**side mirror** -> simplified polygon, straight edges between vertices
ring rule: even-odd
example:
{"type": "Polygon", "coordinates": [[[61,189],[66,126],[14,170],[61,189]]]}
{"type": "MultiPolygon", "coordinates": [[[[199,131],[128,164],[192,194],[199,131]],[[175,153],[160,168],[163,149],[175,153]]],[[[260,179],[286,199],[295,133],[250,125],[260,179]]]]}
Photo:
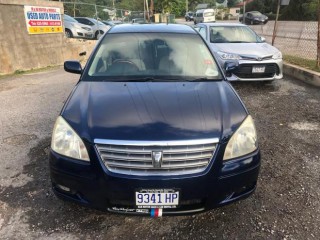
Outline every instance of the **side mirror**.
{"type": "Polygon", "coordinates": [[[224,65],[224,66],[226,73],[227,77],[231,76],[233,72],[234,72],[238,70],[238,64],[239,66],[238,62],[234,62],[235,61],[231,62],[226,62],[224,65]]]}
{"type": "Polygon", "coordinates": [[[64,70],[67,72],[78,74],[81,74],[82,72],[82,68],[79,62],[77,61],[65,61],[64,64],[64,70]]]}
{"type": "Polygon", "coordinates": [[[264,37],[260,37],[260,38],[262,42],[266,42],[266,38],[264,37]]]}

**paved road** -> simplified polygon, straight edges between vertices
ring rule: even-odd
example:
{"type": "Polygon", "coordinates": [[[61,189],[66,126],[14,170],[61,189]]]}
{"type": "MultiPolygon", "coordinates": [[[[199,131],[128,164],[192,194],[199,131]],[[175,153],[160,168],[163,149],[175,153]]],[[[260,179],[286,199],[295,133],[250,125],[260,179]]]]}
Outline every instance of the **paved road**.
{"type": "Polygon", "coordinates": [[[66,98],[77,81],[77,75],[68,74],[60,68],[35,74],[13,76],[0,79],[0,234],[0,239],[165,239],[299,239],[318,239],[320,235],[320,185],[320,155],[319,151],[320,141],[319,109],[320,99],[319,90],[289,79],[285,79],[274,84],[250,83],[238,83],[234,84],[256,122],[263,159],[261,172],[256,193],[250,198],[228,206],[195,216],[167,217],[156,219],[116,215],[96,211],[58,200],[50,189],[47,154],[50,141],[50,136],[54,122],[66,98]]]}

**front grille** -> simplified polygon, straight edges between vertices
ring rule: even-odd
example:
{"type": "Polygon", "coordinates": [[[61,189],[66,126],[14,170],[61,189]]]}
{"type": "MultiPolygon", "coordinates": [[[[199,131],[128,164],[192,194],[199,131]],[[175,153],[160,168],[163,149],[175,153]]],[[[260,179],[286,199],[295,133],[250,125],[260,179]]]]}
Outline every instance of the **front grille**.
{"type": "Polygon", "coordinates": [[[240,64],[238,69],[234,74],[240,78],[270,78],[274,77],[275,74],[279,74],[279,69],[276,63],[269,63],[267,64],[240,64]],[[253,66],[265,66],[265,72],[263,73],[252,73],[252,70],[253,66]]]}
{"type": "Polygon", "coordinates": [[[177,175],[197,173],[205,170],[213,156],[219,139],[190,140],[186,141],[152,142],[129,141],[109,140],[102,140],[96,139],[95,141],[97,150],[103,162],[109,171],[116,173],[145,176],[156,175],[177,175]],[[162,161],[160,165],[156,164],[155,163],[152,156],[153,151],[162,153],[162,161]]]}

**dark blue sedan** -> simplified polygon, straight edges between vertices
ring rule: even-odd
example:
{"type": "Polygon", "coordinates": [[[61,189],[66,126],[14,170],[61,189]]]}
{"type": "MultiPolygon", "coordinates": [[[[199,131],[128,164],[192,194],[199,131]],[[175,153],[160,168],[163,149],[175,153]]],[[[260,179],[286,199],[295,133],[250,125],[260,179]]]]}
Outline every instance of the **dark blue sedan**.
{"type": "MultiPolygon", "coordinates": [[[[70,95],[55,124],[52,137],[50,157],[50,168],[53,191],[58,197],[109,212],[157,216],[168,215],[191,214],[209,210],[247,197],[255,191],[260,165],[260,156],[255,127],[252,119],[236,92],[228,82],[205,42],[195,30],[186,25],[121,25],[115,26],[106,33],[93,52],[84,69],[76,61],[67,61],[64,66],[66,71],[81,74],[80,80],[70,95]]],[[[238,67],[233,63],[226,63],[226,73],[231,73],[238,67]]]]}

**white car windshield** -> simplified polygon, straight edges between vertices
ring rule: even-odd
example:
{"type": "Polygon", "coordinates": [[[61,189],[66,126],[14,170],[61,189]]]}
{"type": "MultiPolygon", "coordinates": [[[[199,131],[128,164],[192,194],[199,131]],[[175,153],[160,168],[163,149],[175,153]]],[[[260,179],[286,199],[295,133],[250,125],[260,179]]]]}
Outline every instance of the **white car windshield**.
{"type": "Polygon", "coordinates": [[[193,80],[197,79],[212,80],[221,79],[222,77],[214,59],[208,48],[200,37],[195,34],[154,33],[121,33],[117,34],[108,34],[102,41],[95,55],[89,64],[88,77],[94,80],[103,79],[124,79],[144,78],[149,77],[158,78],[162,77],[168,80],[193,80]]]}
{"type": "Polygon", "coordinates": [[[213,43],[260,43],[262,42],[259,36],[248,27],[246,26],[211,26],[210,29],[210,42],[213,43]]]}
{"type": "Polygon", "coordinates": [[[64,15],[64,21],[72,22],[77,23],[78,23],[78,21],[71,17],[67,15],[64,15]]]}

